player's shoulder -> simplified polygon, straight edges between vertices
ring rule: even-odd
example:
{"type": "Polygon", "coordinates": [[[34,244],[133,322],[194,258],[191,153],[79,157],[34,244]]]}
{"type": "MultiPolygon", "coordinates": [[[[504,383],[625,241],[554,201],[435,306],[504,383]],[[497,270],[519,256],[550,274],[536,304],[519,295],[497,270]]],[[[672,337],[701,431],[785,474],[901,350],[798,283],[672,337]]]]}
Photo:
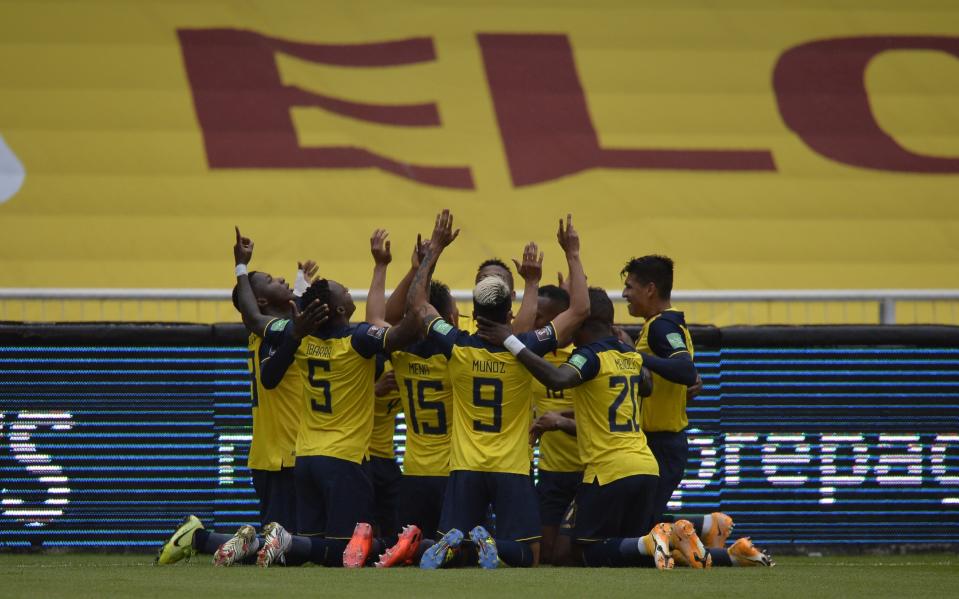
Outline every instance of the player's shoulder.
{"type": "Polygon", "coordinates": [[[686,326],[685,316],[684,312],[679,310],[670,308],[659,314],[657,318],[650,323],[650,326],[655,328],[658,326],[667,326],[674,325],[684,327],[686,326]]]}

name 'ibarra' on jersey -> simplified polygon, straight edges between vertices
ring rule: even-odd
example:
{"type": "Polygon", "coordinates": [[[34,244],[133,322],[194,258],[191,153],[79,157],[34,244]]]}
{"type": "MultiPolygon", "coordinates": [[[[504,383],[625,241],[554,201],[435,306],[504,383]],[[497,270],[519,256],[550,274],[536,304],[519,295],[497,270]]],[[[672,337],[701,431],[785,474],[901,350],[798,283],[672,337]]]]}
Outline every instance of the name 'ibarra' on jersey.
{"type": "Polygon", "coordinates": [[[408,370],[410,374],[429,375],[430,373],[430,369],[428,365],[414,362],[410,362],[408,365],[408,370]]]}
{"type": "Polygon", "coordinates": [[[506,364],[502,362],[487,360],[472,360],[472,370],[476,372],[493,373],[506,373],[506,364]]]}
{"type": "Polygon", "coordinates": [[[306,352],[308,356],[331,357],[332,355],[332,347],[324,345],[320,345],[310,342],[307,344],[307,348],[306,352]]]}

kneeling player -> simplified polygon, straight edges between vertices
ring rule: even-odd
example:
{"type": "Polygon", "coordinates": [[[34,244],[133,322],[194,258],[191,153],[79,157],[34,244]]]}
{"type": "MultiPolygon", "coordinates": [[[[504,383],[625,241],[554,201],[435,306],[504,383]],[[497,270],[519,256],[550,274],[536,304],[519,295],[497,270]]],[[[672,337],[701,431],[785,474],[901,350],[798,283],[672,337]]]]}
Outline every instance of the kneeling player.
{"type": "MultiPolygon", "coordinates": [[[[428,328],[428,336],[442,348],[449,361],[449,369],[453,390],[454,413],[452,435],[451,471],[440,522],[444,537],[422,555],[421,568],[435,568],[451,565],[467,530],[476,549],[480,565],[486,568],[495,568],[501,558],[506,565],[526,567],[538,564],[539,536],[537,500],[529,475],[528,428],[530,409],[530,378],[511,354],[457,328],[435,315],[428,328]],[[496,515],[496,541],[483,527],[490,503],[496,515]]],[[[508,287],[500,277],[483,278],[474,288],[474,316],[489,319],[509,327],[512,297],[508,287]]],[[[555,349],[557,336],[567,338],[586,314],[585,301],[576,301],[551,324],[521,336],[538,354],[555,349]]],[[[579,239],[568,217],[566,229],[560,221],[558,238],[566,254],[573,283],[585,289],[585,278],[579,258],[579,239]]],[[[425,285],[425,275],[438,258],[440,249],[432,244],[413,284],[425,285]]],[[[418,299],[422,303],[410,305],[411,310],[418,309],[426,299],[418,299]]],[[[422,298],[425,294],[411,293],[411,297],[422,298]]]]}

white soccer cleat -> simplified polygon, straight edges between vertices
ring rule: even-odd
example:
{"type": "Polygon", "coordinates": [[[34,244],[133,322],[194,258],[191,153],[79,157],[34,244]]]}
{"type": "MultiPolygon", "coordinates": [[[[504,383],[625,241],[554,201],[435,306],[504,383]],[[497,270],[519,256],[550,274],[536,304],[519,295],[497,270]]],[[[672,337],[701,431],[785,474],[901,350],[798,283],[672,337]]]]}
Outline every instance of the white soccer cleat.
{"type": "Polygon", "coordinates": [[[264,542],[257,554],[257,565],[261,567],[269,567],[275,564],[285,564],[285,555],[292,543],[292,537],[279,523],[273,522],[266,525],[263,530],[264,542]]]}
{"type": "Polygon", "coordinates": [[[239,561],[240,561],[257,552],[258,546],[255,529],[251,526],[247,525],[243,525],[236,532],[233,537],[220,546],[214,554],[213,561],[213,566],[230,566],[239,561]]]}

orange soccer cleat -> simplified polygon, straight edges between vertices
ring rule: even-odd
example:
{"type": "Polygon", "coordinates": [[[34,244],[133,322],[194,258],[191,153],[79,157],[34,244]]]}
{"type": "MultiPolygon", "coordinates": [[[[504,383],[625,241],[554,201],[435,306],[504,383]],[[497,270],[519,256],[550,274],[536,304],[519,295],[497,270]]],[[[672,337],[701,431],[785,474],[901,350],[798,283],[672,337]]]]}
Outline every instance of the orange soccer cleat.
{"type": "Polygon", "coordinates": [[[672,524],[670,538],[671,555],[676,565],[686,566],[696,569],[710,568],[712,564],[712,559],[698,536],[692,523],[687,520],[678,520],[672,524]]]}
{"type": "Polygon", "coordinates": [[[710,530],[704,530],[701,538],[704,544],[708,548],[720,549],[725,547],[725,543],[732,532],[734,527],[734,523],[731,517],[721,512],[714,512],[710,514],[711,522],[710,530]]]}
{"type": "Polygon", "coordinates": [[[372,528],[370,524],[361,522],[356,524],[353,534],[343,554],[343,566],[347,568],[363,568],[372,547],[372,528]]]}
{"type": "Polygon", "coordinates": [[[379,568],[388,568],[412,564],[415,555],[421,540],[422,534],[419,528],[414,525],[405,526],[398,538],[397,543],[380,556],[375,566],[379,568]]]}
{"type": "Polygon", "coordinates": [[[654,526],[648,535],[642,538],[640,542],[644,542],[648,554],[653,556],[656,568],[661,570],[666,569],[672,569],[674,566],[674,561],[670,554],[669,544],[673,525],[670,523],[659,523],[654,526]]]}
{"type": "Polygon", "coordinates": [[[734,565],[739,567],[762,566],[769,567],[776,566],[768,552],[756,548],[748,537],[744,537],[737,540],[727,551],[734,565]]]}

